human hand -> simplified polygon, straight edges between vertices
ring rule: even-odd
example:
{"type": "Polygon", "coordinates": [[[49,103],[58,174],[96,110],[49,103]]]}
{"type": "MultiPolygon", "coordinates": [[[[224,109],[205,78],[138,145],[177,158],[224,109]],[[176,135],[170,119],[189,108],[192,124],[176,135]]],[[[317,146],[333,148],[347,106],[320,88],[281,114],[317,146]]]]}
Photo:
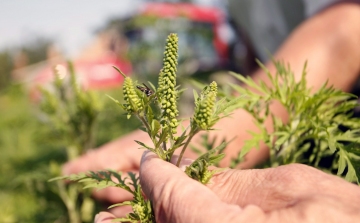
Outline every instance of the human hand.
{"type": "MultiPolygon", "coordinates": [[[[63,174],[66,175],[74,174],[84,172],[101,170],[110,169],[123,172],[124,173],[131,172],[136,174],[139,170],[141,156],[145,150],[136,149],[140,146],[133,140],[136,139],[150,145],[152,142],[146,133],[142,131],[135,131],[116,140],[106,144],[95,150],[90,151],[78,158],[65,164],[63,167],[63,174]]],[[[110,187],[99,191],[95,191],[93,194],[94,197],[100,200],[106,201],[112,204],[117,203],[133,199],[132,194],[119,188],[110,187]]],[[[111,212],[116,213],[116,215],[123,215],[132,210],[127,206],[122,206],[111,209],[111,212]]],[[[196,155],[193,153],[189,152],[185,154],[191,157],[196,155]]]]}
{"type": "MultiPolygon", "coordinates": [[[[149,139],[146,133],[142,131],[135,131],[125,136],[106,144],[95,150],[90,151],[78,158],[65,164],[63,167],[63,174],[68,175],[83,172],[111,169],[117,171],[137,173],[139,171],[141,155],[142,155],[144,151],[139,149],[139,145],[134,142],[134,139],[138,139],[144,142],[149,139]]],[[[94,197],[100,200],[104,200],[110,203],[117,203],[132,199],[132,195],[128,192],[119,188],[111,187],[93,193],[94,197]]],[[[127,207],[117,208],[118,209],[127,209],[127,207]]]]}
{"type": "MultiPolygon", "coordinates": [[[[210,184],[205,186],[189,178],[184,172],[173,165],[158,158],[152,152],[147,152],[143,157],[140,168],[141,184],[145,193],[153,202],[157,222],[318,222],[322,221],[333,222],[353,222],[360,221],[360,208],[358,204],[360,197],[360,188],[341,179],[304,165],[295,164],[260,170],[226,170],[214,176],[210,184]]],[[[100,223],[109,222],[116,217],[103,211],[97,217],[95,222],[100,223]]]]}

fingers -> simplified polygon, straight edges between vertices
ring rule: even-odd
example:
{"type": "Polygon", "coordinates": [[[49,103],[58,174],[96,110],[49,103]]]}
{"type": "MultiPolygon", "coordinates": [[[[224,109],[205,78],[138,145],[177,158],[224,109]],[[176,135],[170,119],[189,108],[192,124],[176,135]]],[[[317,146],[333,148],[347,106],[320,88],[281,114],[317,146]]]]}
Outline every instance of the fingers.
{"type": "Polygon", "coordinates": [[[125,171],[129,170],[138,169],[142,153],[145,151],[137,149],[138,145],[134,141],[134,139],[140,139],[144,138],[145,134],[136,130],[135,132],[104,145],[98,149],[94,150],[91,150],[77,159],[69,162],[63,166],[63,174],[68,175],[73,173],[86,172],[92,170],[100,170],[109,169],[125,171]]]}
{"type": "Polygon", "coordinates": [[[225,204],[208,188],[200,183],[191,179],[181,170],[174,165],[159,159],[153,152],[145,152],[142,158],[140,169],[141,184],[144,192],[153,202],[153,206],[155,210],[155,216],[158,222],[230,222],[238,217],[241,210],[238,206],[225,204]]]}
{"type": "Polygon", "coordinates": [[[120,206],[109,209],[109,212],[114,215],[118,218],[122,218],[129,214],[129,213],[133,213],[133,210],[131,206],[129,205],[125,206],[120,206]]]}
{"type": "Polygon", "coordinates": [[[282,167],[259,170],[231,170],[225,171],[213,177],[212,180],[215,183],[208,185],[223,201],[239,205],[243,207],[247,205],[257,205],[265,211],[268,211],[286,207],[291,204],[299,198],[299,191],[304,190],[302,183],[299,179],[303,174],[299,173],[299,169],[287,166],[287,168],[282,167]]]}
{"type": "Polygon", "coordinates": [[[133,195],[129,192],[123,189],[115,187],[110,187],[97,191],[95,190],[92,195],[98,200],[106,201],[110,203],[118,203],[126,201],[131,200],[133,199],[133,195]]]}
{"type": "Polygon", "coordinates": [[[316,194],[312,194],[307,197],[305,197],[293,203],[294,204],[285,208],[279,209],[269,212],[267,218],[268,222],[275,222],[277,223],[286,222],[298,223],[303,222],[360,222],[360,214],[359,210],[358,203],[352,203],[347,200],[337,198],[333,196],[328,195],[316,194]]]}
{"type": "Polygon", "coordinates": [[[115,218],[116,218],[113,214],[106,212],[101,212],[95,216],[94,223],[112,223],[115,218]]]}
{"type": "MultiPolygon", "coordinates": [[[[114,147],[110,147],[106,146],[98,149],[90,151],[78,158],[65,164],[63,167],[63,173],[66,175],[94,170],[101,170],[108,169],[119,170],[124,171],[134,169],[138,169],[139,164],[141,155],[143,151],[135,150],[130,153],[127,150],[129,149],[124,149],[120,151],[114,151],[114,147]]],[[[121,148],[117,148],[118,150],[121,148]]]]}
{"type": "MultiPolygon", "coordinates": [[[[228,203],[240,205],[242,207],[249,205],[257,205],[265,211],[269,211],[287,207],[307,197],[312,194],[321,194],[326,195],[337,194],[341,197],[344,193],[344,186],[356,187],[337,177],[331,176],[311,167],[299,164],[294,164],[272,168],[258,170],[228,170],[220,173],[212,178],[212,183],[207,186],[223,201],[228,203]],[[332,186],[336,183],[336,187],[332,186]]],[[[354,196],[358,198],[359,196],[354,196]]]]}

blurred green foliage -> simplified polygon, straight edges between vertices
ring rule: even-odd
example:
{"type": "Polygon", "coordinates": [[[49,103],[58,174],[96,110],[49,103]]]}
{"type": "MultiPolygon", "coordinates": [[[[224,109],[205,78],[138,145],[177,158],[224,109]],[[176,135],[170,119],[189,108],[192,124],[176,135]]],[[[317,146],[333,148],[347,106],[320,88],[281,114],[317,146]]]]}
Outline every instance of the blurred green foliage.
{"type": "Polygon", "coordinates": [[[0,52],[0,90],[4,89],[10,82],[11,75],[11,71],[13,68],[13,62],[11,56],[11,52],[7,50],[4,50],[0,52]]]}
{"type": "Polygon", "coordinates": [[[0,49],[0,91],[4,91],[11,83],[11,74],[13,69],[20,68],[15,66],[18,60],[24,60],[20,62],[21,66],[25,66],[40,62],[46,60],[48,52],[49,47],[53,44],[53,40],[49,38],[43,37],[32,37],[21,45],[7,48],[3,49],[0,49]],[[25,56],[22,59],[21,56],[25,56]]]}
{"type": "Polygon", "coordinates": [[[49,47],[53,44],[53,40],[50,39],[45,37],[35,37],[29,41],[19,48],[19,52],[20,51],[26,55],[27,55],[28,64],[32,64],[45,60],[47,57],[49,47]]]}
{"type": "MultiPolygon", "coordinates": [[[[2,211],[0,213],[1,222],[67,222],[66,214],[66,209],[57,194],[54,193],[54,183],[47,182],[51,177],[51,172],[53,167],[52,163],[64,163],[66,159],[65,144],[61,139],[56,131],[43,123],[41,114],[37,108],[38,105],[30,101],[28,95],[21,85],[11,85],[0,92],[0,154],[0,207],[2,211]]],[[[97,125],[97,133],[95,142],[96,146],[103,144],[119,136],[139,127],[140,123],[135,119],[131,119],[131,123],[127,122],[126,125],[121,125],[126,118],[122,111],[109,100],[104,94],[108,94],[115,98],[119,98],[120,91],[115,90],[108,92],[98,92],[104,104],[104,109],[100,112],[97,125]]]]}

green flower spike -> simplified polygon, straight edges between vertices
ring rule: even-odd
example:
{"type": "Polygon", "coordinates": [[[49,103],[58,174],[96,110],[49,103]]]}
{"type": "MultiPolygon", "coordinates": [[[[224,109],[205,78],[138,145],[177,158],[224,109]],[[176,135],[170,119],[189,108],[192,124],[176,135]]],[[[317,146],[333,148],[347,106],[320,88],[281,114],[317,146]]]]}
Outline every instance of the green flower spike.
{"type": "Polygon", "coordinates": [[[135,113],[141,111],[143,108],[143,106],[141,102],[141,98],[139,96],[136,92],[134,84],[131,78],[129,77],[125,77],[123,86],[123,90],[124,100],[128,103],[123,105],[124,109],[128,112],[128,117],[133,113],[135,113]]]}
{"type": "Polygon", "coordinates": [[[214,112],[213,112],[216,100],[217,94],[217,86],[216,82],[212,82],[209,86],[205,87],[201,93],[200,97],[197,100],[195,104],[195,109],[194,120],[198,127],[203,130],[209,130],[212,126],[214,124],[212,116],[214,112]]]}
{"type": "Polygon", "coordinates": [[[171,127],[171,131],[174,135],[176,132],[176,128],[179,124],[176,118],[179,112],[178,111],[176,102],[177,98],[176,82],[176,78],[178,53],[178,38],[176,34],[173,33],[168,36],[164,54],[163,67],[160,72],[159,76],[158,87],[160,106],[162,110],[161,124],[163,128],[171,127]]]}

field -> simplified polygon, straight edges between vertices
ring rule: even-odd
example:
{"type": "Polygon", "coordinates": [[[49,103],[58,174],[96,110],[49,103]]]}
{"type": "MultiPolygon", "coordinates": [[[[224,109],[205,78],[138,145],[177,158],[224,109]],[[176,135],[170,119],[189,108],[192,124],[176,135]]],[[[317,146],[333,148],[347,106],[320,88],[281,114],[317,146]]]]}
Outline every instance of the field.
{"type": "MultiPolygon", "coordinates": [[[[54,191],[55,184],[47,182],[51,177],[67,159],[65,149],[66,144],[64,140],[51,126],[44,122],[44,115],[40,112],[38,104],[31,102],[25,90],[20,85],[13,85],[0,91],[0,173],[0,210],[1,208],[0,217],[2,223],[23,222],[67,222],[66,209],[59,197],[54,191]]],[[[127,122],[125,126],[121,124],[126,118],[120,108],[107,98],[104,94],[109,94],[116,98],[120,94],[120,90],[114,90],[110,92],[97,92],[104,105],[97,122],[96,129],[95,143],[97,147],[107,142],[138,127],[139,123],[134,119],[131,123],[127,122]]]]}

